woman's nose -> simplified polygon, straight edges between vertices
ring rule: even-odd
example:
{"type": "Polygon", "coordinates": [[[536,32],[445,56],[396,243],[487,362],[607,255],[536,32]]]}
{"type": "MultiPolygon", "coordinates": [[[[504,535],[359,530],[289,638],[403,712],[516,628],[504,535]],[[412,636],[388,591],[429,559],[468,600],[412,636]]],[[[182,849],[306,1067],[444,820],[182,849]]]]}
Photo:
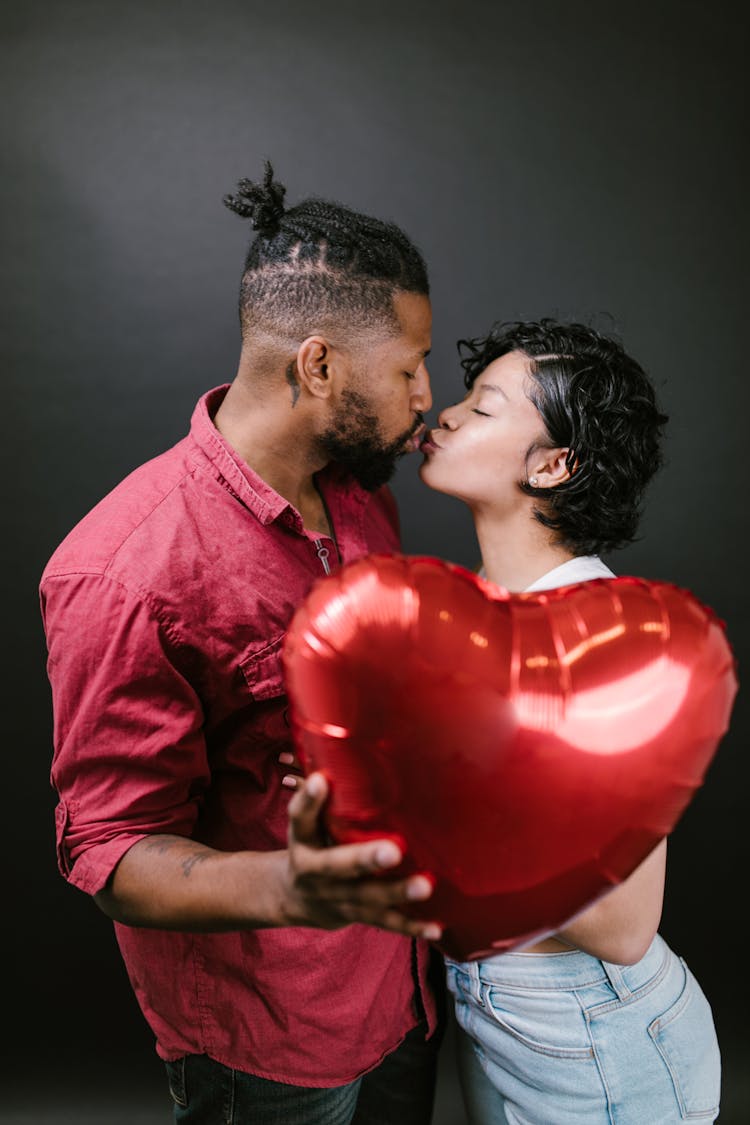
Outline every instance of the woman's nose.
{"type": "Polygon", "coordinates": [[[455,412],[455,406],[450,406],[443,409],[438,416],[438,425],[442,428],[450,430],[455,429],[458,423],[455,412]]]}

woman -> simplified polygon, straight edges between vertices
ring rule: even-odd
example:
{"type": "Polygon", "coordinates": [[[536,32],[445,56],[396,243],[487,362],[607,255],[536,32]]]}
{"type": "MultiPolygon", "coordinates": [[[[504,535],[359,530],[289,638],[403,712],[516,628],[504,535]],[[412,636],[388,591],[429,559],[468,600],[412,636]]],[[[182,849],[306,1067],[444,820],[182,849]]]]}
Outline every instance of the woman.
{"type": "MultiPolygon", "coordinates": [[[[678,1121],[713,1122],[719,1112],[720,1056],[710,1007],[694,977],[658,934],[664,888],[666,847],[664,839],[630,877],[556,934],[524,950],[464,964],[447,961],[448,984],[455,1000],[461,1081],[471,1125],[611,1125],[654,1125],[678,1121]]],[[[426,485],[467,502],[474,517],[485,577],[511,591],[536,591],[614,575],[598,556],[634,540],[643,490],[661,463],[661,430],[667,419],[657,408],[653,387],[640,366],[616,342],[584,326],[547,320],[495,326],[486,338],[463,342],[466,397],[440,414],[439,425],[423,441],[424,462],[419,472],[426,485]]]]}

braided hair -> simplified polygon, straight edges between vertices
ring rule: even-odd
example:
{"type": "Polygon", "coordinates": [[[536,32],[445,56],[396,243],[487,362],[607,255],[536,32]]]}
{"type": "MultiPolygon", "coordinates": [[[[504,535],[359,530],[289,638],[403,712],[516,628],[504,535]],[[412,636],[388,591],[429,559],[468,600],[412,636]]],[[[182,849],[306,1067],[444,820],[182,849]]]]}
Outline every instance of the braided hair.
{"type": "Polygon", "coordinates": [[[247,252],[240,290],[239,308],[243,339],[259,332],[299,342],[313,332],[344,326],[349,333],[366,332],[376,327],[394,334],[400,329],[392,301],[397,291],[429,295],[427,269],[419,250],[396,225],[358,213],[340,204],[313,197],[285,210],[286,187],[274,179],[272,165],[266,160],[262,183],[240,179],[236,194],[224,195],[223,203],[242,218],[249,219],[256,233],[247,252]]]}
{"type": "Polygon", "coordinates": [[[540,523],[557,532],[557,541],[577,553],[590,554],[619,548],[635,539],[645,487],[663,463],[661,430],[669,418],[658,409],[653,385],[641,366],[626,353],[619,342],[584,325],[545,318],[539,321],[497,323],[485,338],[459,341],[465,385],[470,389],[478,376],[495,359],[517,350],[529,359],[530,386],[528,394],[544,421],[550,448],[568,447],[569,478],[552,488],[534,487],[526,481],[519,482],[520,489],[544,502],[533,514],[540,523]]]}

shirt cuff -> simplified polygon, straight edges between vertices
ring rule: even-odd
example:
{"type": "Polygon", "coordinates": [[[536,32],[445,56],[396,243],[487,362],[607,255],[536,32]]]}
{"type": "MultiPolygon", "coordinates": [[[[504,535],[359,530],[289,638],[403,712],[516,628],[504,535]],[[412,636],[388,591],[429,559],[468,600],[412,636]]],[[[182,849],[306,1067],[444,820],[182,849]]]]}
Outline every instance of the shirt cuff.
{"type": "Polygon", "coordinates": [[[122,857],[136,843],[150,834],[146,833],[131,833],[120,836],[106,843],[90,847],[76,858],[66,877],[71,884],[88,894],[94,895],[104,888],[122,857]]]}

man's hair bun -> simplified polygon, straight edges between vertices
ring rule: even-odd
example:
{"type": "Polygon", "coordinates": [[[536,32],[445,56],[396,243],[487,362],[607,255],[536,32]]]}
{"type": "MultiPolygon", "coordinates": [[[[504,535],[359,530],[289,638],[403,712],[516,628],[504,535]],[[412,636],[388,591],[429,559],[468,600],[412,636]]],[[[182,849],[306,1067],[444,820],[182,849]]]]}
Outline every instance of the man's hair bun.
{"type": "Polygon", "coordinates": [[[223,203],[238,215],[251,220],[254,229],[245,257],[239,296],[239,310],[243,341],[254,340],[257,334],[274,335],[287,346],[293,338],[305,339],[311,332],[340,328],[369,339],[373,332],[392,335],[402,331],[393,300],[399,291],[429,296],[428,274],[421,254],[401,229],[393,224],[354,211],[340,203],[311,196],[284,209],[285,186],[274,181],[272,165],[266,159],[264,176],[259,183],[240,179],[236,193],[224,197],[223,203]]]}
{"type": "Polygon", "coordinates": [[[250,219],[254,229],[267,238],[271,238],[279,231],[281,220],[285,212],[284,201],[286,190],[283,184],[273,180],[273,169],[271,163],[266,159],[264,179],[260,185],[244,178],[238,182],[238,195],[227,194],[223,198],[224,204],[241,217],[250,219]]]}

